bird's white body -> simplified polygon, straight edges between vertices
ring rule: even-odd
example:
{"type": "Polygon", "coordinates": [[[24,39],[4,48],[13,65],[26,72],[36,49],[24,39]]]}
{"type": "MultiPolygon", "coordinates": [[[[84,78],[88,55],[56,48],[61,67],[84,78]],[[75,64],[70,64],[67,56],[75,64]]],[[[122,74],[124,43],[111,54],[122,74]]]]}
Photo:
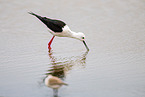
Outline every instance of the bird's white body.
{"type": "Polygon", "coordinates": [[[83,41],[82,37],[86,37],[85,36],[82,32],[77,32],[79,33],[71,31],[69,27],[66,25],[62,28],[64,30],[60,33],[61,32],[55,32],[50,29],[49,30],[50,33],[55,36],[64,37],[68,37],[77,39],[83,41]]]}

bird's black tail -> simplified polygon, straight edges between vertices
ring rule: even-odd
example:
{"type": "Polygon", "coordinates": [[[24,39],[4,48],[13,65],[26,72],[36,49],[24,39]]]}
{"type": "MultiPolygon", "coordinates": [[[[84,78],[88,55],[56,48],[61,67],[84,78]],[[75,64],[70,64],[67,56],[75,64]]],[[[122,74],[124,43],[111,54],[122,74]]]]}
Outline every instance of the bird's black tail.
{"type": "Polygon", "coordinates": [[[28,12],[29,14],[37,16],[36,14],[32,12],[28,12]]]}
{"type": "Polygon", "coordinates": [[[45,24],[47,25],[48,18],[44,17],[42,17],[32,12],[27,12],[30,14],[35,16],[45,24]]]}
{"type": "Polygon", "coordinates": [[[43,17],[40,16],[32,12],[27,12],[30,14],[35,16],[42,21],[43,21],[43,17]]]}

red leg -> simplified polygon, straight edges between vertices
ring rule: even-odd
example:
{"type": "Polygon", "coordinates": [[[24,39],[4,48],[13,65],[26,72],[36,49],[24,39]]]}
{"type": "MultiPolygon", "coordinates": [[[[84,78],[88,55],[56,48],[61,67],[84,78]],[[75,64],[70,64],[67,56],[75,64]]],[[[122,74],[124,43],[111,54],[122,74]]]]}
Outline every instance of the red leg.
{"type": "Polygon", "coordinates": [[[51,48],[51,44],[55,36],[54,35],[50,41],[49,40],[48,46],[49,51],[51,48]]]}

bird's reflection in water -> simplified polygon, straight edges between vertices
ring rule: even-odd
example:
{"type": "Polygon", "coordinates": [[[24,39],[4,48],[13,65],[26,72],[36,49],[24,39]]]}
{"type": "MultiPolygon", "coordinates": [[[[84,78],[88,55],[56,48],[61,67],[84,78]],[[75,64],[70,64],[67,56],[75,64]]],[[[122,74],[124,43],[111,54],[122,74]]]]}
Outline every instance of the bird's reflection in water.
{"type": "Polygon", "coordinates": [[[86,56],[88,53],[88,51],[79,56],[74,56],[62,58],[55,58],[57,57],[53,56],[53,52],[51,51],[50,50],[48,54],[51,61],[52,62],[48,65],[52,65],[53,66],[49,67],[48,72],[46,75],[50,74],[54,76],[56,76],[62,79],[64,79],[66,76],[67,72],[71,70],[73,66],[78,65],[82,67],[85,67],[86,60],[86,56]]]}
{"type": "MultiPolygon", "coordinates": [[[[80,66],[84,68],[86,63],[86,56],[88,53],[88,51],[78,56],[74,56],[61,58],[57,58],[53,55],[53,51],[52,50],[48,52],[49,57],[51,62],[52,63],[48,64],[53,66],[49,67],[48,72],[47,70],[46,76],[50,74],[59,78],[63,80],[66,78],[67,73],[71,70],[73,66],[78,65],[76,66],[80,66]]],[[[58,97],[58,95],[54,95],[54,97],[58,97]]]]}

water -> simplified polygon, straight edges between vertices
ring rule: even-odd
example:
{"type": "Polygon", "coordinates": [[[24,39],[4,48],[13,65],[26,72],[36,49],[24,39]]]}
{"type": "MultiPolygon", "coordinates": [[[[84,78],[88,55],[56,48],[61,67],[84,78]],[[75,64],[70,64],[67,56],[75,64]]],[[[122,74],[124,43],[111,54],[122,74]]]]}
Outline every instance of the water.
{"type": "Polygon", "coordinates": [[[145,2],[142,0],[125,0],[127,1],[120,0],[116,1],[110,0],[91,1],[87,0],[75,0],[71,1],[67,0],[55,0],[51,1],[45,0],[38,0],[34,1],[26,0],[0,0],[0,46],[0,97],[53,97],[53,90],[45,86],[43,81],[46,75],[50,73],[63,79],[70,86],[64,86],[59,89],[58,97],[129,97],[145,97],[145,59],[145,44],[145,33],[145,18],[145,2]],[[52,44],[52,51],[48,53],[47,44],[52,36],[48,31],[47,27],[37,19],[26,12],[32,11],[43,16],[47,16],[60,19],[65,21],[73,31],[80,31],[85,33],[86,37],[86,41],[90,50],[88,53],[82,42],[74,39],[56,37],[52,44]]]}

